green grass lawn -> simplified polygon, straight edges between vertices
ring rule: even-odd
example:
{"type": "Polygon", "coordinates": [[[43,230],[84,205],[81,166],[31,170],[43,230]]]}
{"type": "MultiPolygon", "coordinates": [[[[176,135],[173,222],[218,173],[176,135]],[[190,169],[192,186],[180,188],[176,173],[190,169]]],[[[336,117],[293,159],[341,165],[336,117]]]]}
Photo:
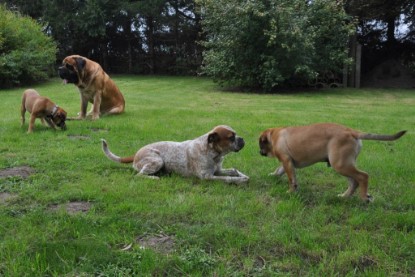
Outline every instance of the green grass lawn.
{"type": "MultiPolygon", "coordinates": [[[[18,177],[0,178],[0,276],[308,276],[415,276],[415,154],[414,150],[415,90],[336,89],[299,93],[269,94],[249,94],[223,91],[208,79],[187,77],[157,77],[113,76],[114,80],[126,98],[126,111],[123,115],[103,117],[97,121],[67,121],[68,131],[54,131],[36,121],[34,134],[26,134],[28,125],[20,127],[20,105],[23,89],[0,90],[0,170],[27,166],[35,171],[29,178],[18,177]],[[347,188],[347,180],[322,163],[297,171],[300,191],[287,195],[288,182],[286,177],[268,176],[278,165],[277,161],[259,155],[258,136],[265,128],[290,125],[303,125],[316,122],[334,122],[372,133],[391,134],[401,130],[409,130],[405,136],[394,142],[365,141],[357,166],[369,174],[369,192],[376,200],[370,204],[362,203],[357,195],[344,200],[336,196],[347,188]],[[100,138],[106,138],[113,152],[121,156],[133,155],[142,145],[161,140],[181,141],[198,137],[220,124],[230,125],[245,139],[246,145],[242,151],[227,155],[224,167],[234,167],[251,177],[247,185],[234,185],[181,177],[175,174],[155,180],[136,177],[133,167],[109,161],[101,151],[100,138]]],[[[34,86],[43,96],[47,96],[68,112],[68,116],[76,116],[80,108],[79,94],[75,86],[62,84],[59,79],[52,79],[48,83],[34,86]]]]}

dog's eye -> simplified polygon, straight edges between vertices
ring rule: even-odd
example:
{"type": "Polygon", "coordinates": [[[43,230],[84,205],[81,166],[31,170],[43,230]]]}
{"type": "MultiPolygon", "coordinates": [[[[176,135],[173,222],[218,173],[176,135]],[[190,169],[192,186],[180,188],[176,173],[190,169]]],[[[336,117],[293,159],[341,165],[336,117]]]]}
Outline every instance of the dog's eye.
{"type": "Polygon", "coordinates": [[[70,70],[73,70],[74,68],[72,65],[68,64],[66,64],[65,67],[70,70]]]}
{"type": "Polygon", "coordinates": [[[235,140],[235,135],[234,135],[230,137],[229,136],[229,140],[232,142],[236,141],[235,140]]]}

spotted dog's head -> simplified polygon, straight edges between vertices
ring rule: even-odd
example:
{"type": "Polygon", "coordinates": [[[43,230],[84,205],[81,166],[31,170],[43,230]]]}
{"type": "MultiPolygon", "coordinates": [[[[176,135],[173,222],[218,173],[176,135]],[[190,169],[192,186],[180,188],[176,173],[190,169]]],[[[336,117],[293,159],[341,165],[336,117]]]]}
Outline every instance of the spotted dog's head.
{"type": "Polygon", "coordinates": [[[84,57],[77,55],[71,55],[73,56],[68,56],[63,60],[62,65],[58,70],[58,75],[59,73],[60,78],[64,80],[64,83],[72,83],[76,85],[82,80],[84,75],[84,71],[87,61],[84,57]]]}
{"type": "Polygon", "coordinates": [[[238,152],[244,147],[245,143],[242,137],[237,136],[234,130],[228,126],[223,125],[219,125],[214,128],[208,135],[208,144],[217,152],[221,154],[225,154],[231,152],[238,152]]]}

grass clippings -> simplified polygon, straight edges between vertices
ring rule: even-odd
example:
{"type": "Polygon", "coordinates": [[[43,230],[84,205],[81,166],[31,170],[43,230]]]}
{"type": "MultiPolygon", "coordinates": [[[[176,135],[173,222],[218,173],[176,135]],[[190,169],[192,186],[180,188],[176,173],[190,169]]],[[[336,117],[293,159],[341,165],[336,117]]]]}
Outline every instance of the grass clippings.
{"type": "Polygon", "coordinates": [[[146,235],[138,237],[136,240],[141,249],[149,248],[155,251],[159,252],[163,254],[168,254],[174,251],[175,241],[175,237],[160,233],[161,234],[153,235],[146,235]]]}

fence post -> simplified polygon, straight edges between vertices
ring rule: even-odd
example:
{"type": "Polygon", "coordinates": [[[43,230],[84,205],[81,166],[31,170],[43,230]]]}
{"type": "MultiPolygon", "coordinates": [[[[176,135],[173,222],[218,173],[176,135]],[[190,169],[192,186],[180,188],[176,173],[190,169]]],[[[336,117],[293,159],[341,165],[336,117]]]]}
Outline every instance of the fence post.
{"type": "Polygon", "coordinates": [[[361,61],[362,49],[362,45],[358,43],[356,44],[355,63],[355,75],[356,73],[355,80],[355,88],[360,88],[361,80],[361,61]]]}

